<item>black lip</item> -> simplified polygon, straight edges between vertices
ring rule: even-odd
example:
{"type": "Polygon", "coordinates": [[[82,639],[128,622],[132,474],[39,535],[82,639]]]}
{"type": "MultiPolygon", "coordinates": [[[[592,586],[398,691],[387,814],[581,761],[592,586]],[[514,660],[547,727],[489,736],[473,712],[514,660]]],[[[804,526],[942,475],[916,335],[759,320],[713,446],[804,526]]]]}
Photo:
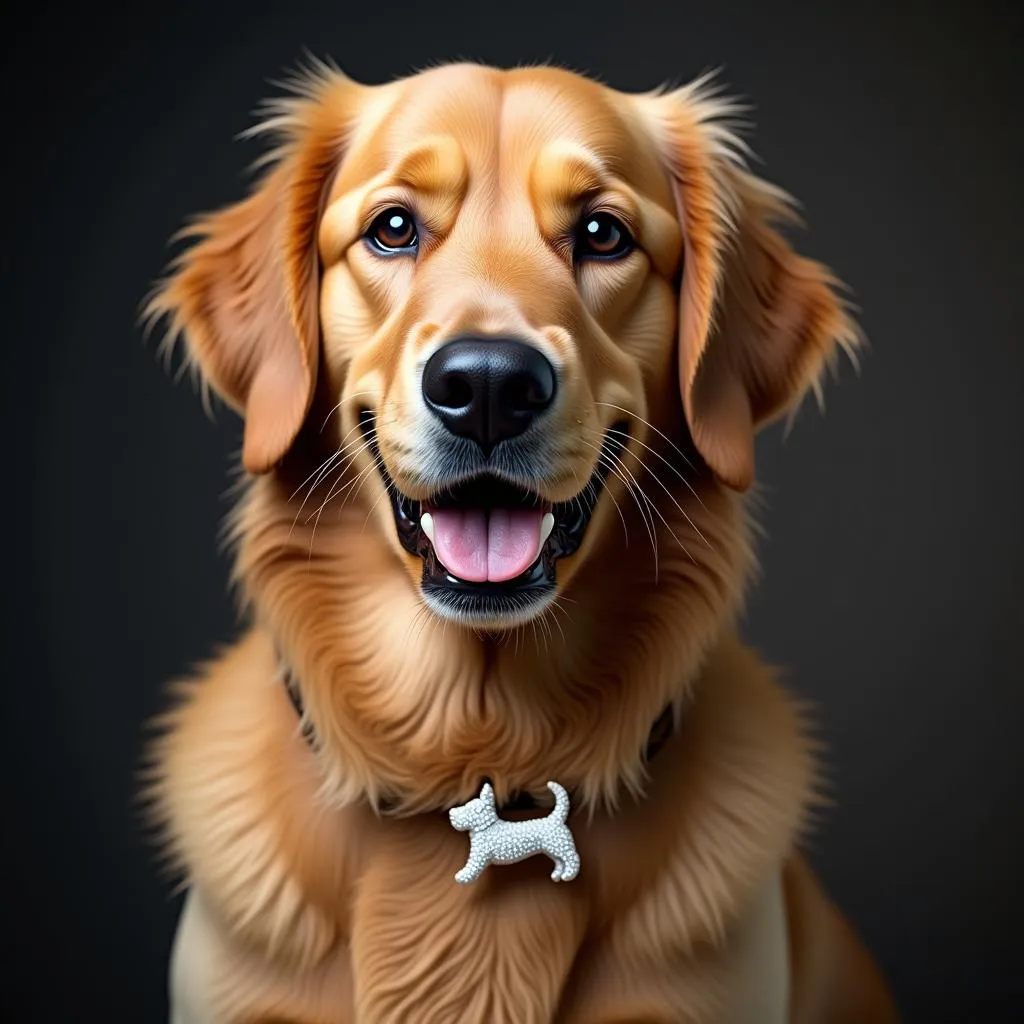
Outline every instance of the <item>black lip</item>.
{"type": "MultiPolygon", "coordinates": [[[[438,560],[431,544],[420,526],[422,503],[402,494],[391,479],[380,457],[373,425],[373,412],[365,410],[360,413],[360,423],[390,498],[399,540],[405,550],[423,560],[421,587],[424,595],[460,614],[471,617],[485,616],[498,619],[521,612],[536,601],[552,594],[555,588],[557,560],[577,552],[582,543],[611,466],[628,442],[628,423],[615,423],[607,433],[597,467],[586,487],[575,498],[551,506],[555,525],[536,562],[520,576],[501,582],[469,582],[451,575],[438,560]]],[[[481,474],[436,498],[436,504],[446,505],[458,500],[459,495],[490,486],[515,494],[514,505],[543,505],[542,498],[525,489],[481,474]]]]}

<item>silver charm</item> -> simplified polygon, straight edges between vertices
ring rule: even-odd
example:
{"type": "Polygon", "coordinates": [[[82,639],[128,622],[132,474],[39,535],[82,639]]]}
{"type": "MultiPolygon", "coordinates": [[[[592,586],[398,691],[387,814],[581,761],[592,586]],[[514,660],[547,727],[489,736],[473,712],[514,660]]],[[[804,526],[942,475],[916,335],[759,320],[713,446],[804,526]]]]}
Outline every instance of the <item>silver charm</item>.
{"type": "Polygon", "coordinates": [[[559,783],[550,781],[546,784],[555,796],[555,806],[551,813],[542,818],[510,822],[498,817],[493,789],[489,783],[484,784],[478,797],[449,811],[451,824],[456,830],[470,833],[470,852],[466,865],[454,876],[457,883],[467,884],[476,880],[489,864],[513,864],[540,853],[546,854],[555,862],[551,877],[555,881],[570,881],[578,875],[580,863],[573,836],[566,822],[570,807],[568,793],[559,783]]]}

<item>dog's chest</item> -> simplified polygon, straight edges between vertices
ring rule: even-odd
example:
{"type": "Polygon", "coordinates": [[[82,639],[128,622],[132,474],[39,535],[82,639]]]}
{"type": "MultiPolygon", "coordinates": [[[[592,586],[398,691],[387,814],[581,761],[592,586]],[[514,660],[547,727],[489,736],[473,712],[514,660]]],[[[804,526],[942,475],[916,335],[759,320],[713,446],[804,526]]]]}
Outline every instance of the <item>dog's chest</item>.
{"type": "Polygon", "coordinates": [[[465,858],[466,836],[398,832],[378,849],[361,882],[352,915],[351,950],[358,1019],[380,1023],[425,1020],[442,1024],[473,1020],[512,1024],[527,1020],[552,1021],[583,935],[586,916],[584,895],[570,885],[553,884],[541,857],[489,872],[471,886],[459,886],[452,877],[465,858]]]}

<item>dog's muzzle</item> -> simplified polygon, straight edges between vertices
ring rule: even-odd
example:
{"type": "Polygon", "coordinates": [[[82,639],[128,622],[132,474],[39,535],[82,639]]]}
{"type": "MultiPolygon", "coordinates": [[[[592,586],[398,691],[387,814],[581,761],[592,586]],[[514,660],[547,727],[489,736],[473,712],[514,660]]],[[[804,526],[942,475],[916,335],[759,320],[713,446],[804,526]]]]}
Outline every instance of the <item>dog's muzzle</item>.
{"type": "Polygon", "coordinates": [[[389,494],[398,538],[404,549],[422,559],[421,593],[430,607],[444,617],[477,626],[506,626],[524,622],[539,612],[556,594],[557,561],[579,551],[609,475],[629,437],[626,424],[617,424],[607,432],[594,474],[578,494],[567,501],[552,503],[507,472],[499,474],[487,468],[484,461],[422,501],[403,495],[390,477],[377,449],[372,412],[363,412],[361,419],[371,450],[389,494]]]}

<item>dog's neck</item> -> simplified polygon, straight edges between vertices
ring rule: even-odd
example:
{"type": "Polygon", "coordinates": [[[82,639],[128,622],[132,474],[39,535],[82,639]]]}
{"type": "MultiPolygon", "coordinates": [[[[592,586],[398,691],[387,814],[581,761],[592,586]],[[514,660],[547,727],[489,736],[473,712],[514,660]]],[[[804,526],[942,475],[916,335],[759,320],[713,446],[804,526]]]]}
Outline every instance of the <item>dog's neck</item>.
{"type": "Polygon", "coordinates": [[[252,487],[238,512],[238,576],[260,624],[273,639],[301,689],[304,717],[313,729],[327,798],[344,805],[363,801],[404,815],[456,806],[491,779],[500,806],[507,809],[548,801],[546,781],[554,778],[574,793],[576,807],[613,806],[625,795],[643,792],[652,726],[667,709],[684,709],[703,660],[737,609],[752,561],[743,506],[734,496],[711,483],[674,494],[681,507],[657,532],[658,558],[640,545],[649,527],[638,511],[622,507],[626,531],[619,531],[613,510],[585,559],[569,582],[564,604],[538,625],[501,637],[484,637],[429,616],[383,531],[368,524],[366,509],[349,506],[306,527],[298,523],[287,483],[264,477],[252,487]]]}
{"type": "MultiPolygon", "coordinates": [[[[295,712],[303,736],[313,749],[317,746],[314,726],[307,716],[300,685],[285,660],[279,654],[280,673],[286,694],[295,712]]],[[[676,724],[675,706],[670,704],[665,706],[652,725],[644,749],[644,763],[650,763],[662,749],[674,732],[676,724]]],[[[541,807],[541,803],[533,793],[520,791],[512,794],[509,799],[496,806],[497,817],[483,828],[489,828],[498,821],[503,814],[534,811],[541,807]]],[[[380,808],[385,811],[391,809],[385,799],[380,808]]],[[[489,779],[483,781],[494,782],[489,779]]]]}

